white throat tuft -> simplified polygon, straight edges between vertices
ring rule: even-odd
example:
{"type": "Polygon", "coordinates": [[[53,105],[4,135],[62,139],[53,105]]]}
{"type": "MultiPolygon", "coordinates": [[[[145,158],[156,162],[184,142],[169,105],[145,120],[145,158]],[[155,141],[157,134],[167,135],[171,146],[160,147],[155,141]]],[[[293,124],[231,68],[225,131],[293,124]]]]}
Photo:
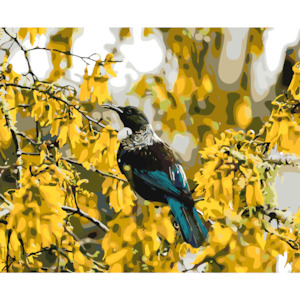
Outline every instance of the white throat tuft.
{"type": "Polygon", "coordinates": [[[133,132],[132,132],[131,128],[127,127],[125,127],[119,131],[117,135],[118,140],[121,141],[127,138],[131,135],[132,135],[133,132]]]}
{"type": "Polygon", "coordinates": [[[142,130],[134,133],[133,134],[131,128],[130,130],[130,134],[125,138],[121,141],[124,148],[125,149],[130,151],[143,148],[144,147],[152,145],[155,142],[161,141],[161,139],[157,136],[153,130],[151,125],[149,124],[142,130]]]}

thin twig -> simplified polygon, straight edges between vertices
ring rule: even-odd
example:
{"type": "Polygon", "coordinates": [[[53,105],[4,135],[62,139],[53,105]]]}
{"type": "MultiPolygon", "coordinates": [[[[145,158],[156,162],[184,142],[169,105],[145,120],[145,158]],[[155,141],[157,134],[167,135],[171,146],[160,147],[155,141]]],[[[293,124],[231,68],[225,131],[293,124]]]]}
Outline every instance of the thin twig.
{"type": "Polygon", "coordinates": [[[36,140],[39,141],[41,137],[40,131],[39,129],[40,125],[39,127],[39,123],[40,122],[36,121],[36,140]]]}
{"type": "Polygon", "coordinates": [[[100,228],[105,232],[109,232],[109,230],[107,226],[102,223],[98,220],[90,216],[86,213],[84,212],[80,209],[70,207],[66,206],[61,206],[61,207],[64,211],[69,212],[73,214],[78,214],[83,217],[87,219],[96,225],[100,228]]]}
{"type": "Polygon", "coordinates": [[[73,232],[69,230],[68,229],[65,225],[64,228],[65,232],[66,232],[70,235],[72,236],[75,241],[80,241],[79,237],[73,232]]]}
{"type": "Polygon", "coordinates": [[[6,28],[3,27],[3,31],[9,36],[11,37],[24,53],[25,58],[27,63],[28,69],[28,73],[26,73],[32,75],[34,81],[38,80],[37,79],[37,77],[32,71],[28,56],[27,54],[28,50],[24,49],[23,47],[18,40],[17,37],[12,36],[6,29],[6,28]]]}
{"type": "MultiPolygon", "coordinates": [[[[43,50],[56,52],[61,53],[66,55],[75,57],[79,58],[85,62],[86,63],[85,59],[86,60],[89,60],[95,62],[96,64],[97,60],[91,58],[91,56],[95,55],[95,53],[87,57],[88,56],[82,56],[72,53],[69,51],[64,51],[56,49],[52,49],[44,47],[36,47],[34,48],[33,48],[26,50],[27,52],[35,50],[43,50]]],[[[106,60],[108,61],[104,60],[106,61],[101,62],[101,65],[103,65],[103,63],[107,62],[114,63],[121,62],[123,61],[118,61],[106,60]]]]}
{"type": "MultiPolygon", "coordinates": [[[[21,151],[20,144],[15,131],[12,126],[10,122],[10,119],[8,115],[4,110],[2,106],[1,109],[1,110],[5,118],[6,124],[6,125],[9,129],[11,133],[12,137],[12,139],[15,145],[15,149],[17,157],[18,158],[20,158],[21,154],[21,151]]],[[[17,170],[18,168],[18,180],[16,181],[16,185],[18,189],[20,187],[18,181],[21,177],[21,169],[22,169],[21,165],[18,165],[17,170]]]]}
{"type": "Polygon", "coordinates": [[[21,237],[20,232],[18,235],[18,239],[20,243],[22,251],[22,255],[25,255],[25,250],[24,243],[21,237]]]}
{"type": "Polygon", "coordinates": [[[12,232],[12,231],[10,228],[8,231],[8,238],[7,247],[6,262],[6,269],[8,273],[9,271],[9,266],[10,268],[9,261],[10,256],[9,254],[9,250],[10,240],[12,232]]]}
{"type": "Polygon", "coordinates": [[[14,164],[10,165],[0,166],[0,170],[5,170],[13,168],[17,166],[16,164],[14,164]]]}
{"type": "Polygon", "coordinates": [[[4,218],[11,212],[12,208],[8,207],[3,208],[0,212],[0,217],[1,219],[4,218]]]}
{"type": "Polygon", "coordinates": [[[14,206],[13,205],[10,201],[6,199],[2,193],[0,193],[0,196],[1,200],[2,200],[10,207],[14,206]]]}
{"type": "Polygon", "coordinates": [[[49,246],[51,247],[46,247],[41,249],[41,250],[34,252],[30,252],[32,253],[27,254],[27,258],[28,257],[36,255],[39,255],[44,252],[47,251],[58,250],[56,251],[62,250],[66,252],[73,252],[64,248],[60,249],[53,245],[49,246]]]}
{"type": "Polygon", "coordinates": [[[42,144],[42,142],[36,142],[32,139],[28,137],[25,133],[17,131],[16,134],[24,138],[30,142],[31,144],[36,145],[37,145],[37,146],[42,144]]]}
{"type": "Polygon", "coordinates": [[[80,210],[80,208],[79,208],[76,196],[76,186],[72,185],[71,184],[71,188],[73,195],[74,200],[77,210],[80,210]]]}
{"type": "Polygon", "coordinates": [[[192,195],[194,193],[196,189],[199,185],[197,182],[196,184],[192,190],[190,191],[192,195]]]}
{"type": "Polygon", "coordinates": [[[29,104],[18,104],[18,105],[14,107],[9,109],[9,111],[19,108],[27,108],[33,105],[33,103],[29,104]]]}
{"type": "Polygon", "coordinates": [[[34,156],[40,156],[40,153],[29,152],[25,152],[21,151],[21,155],[34,156]]]}
{"type": "MultiPolygon", "coordinates": [[[[91,171],[99,174],[105,177],[109,177],[120,180],[120,181],[127,182],[125,179],[121,178],[116,175],[110,173],[106,173],[95,168],[94,166],[90,165],[90,169],[91,171]]],[[[72,159],[62,157],[60,159],[70,163],[73,164],[81,166],[83,165],[77,161],[76,161],[72,159]]]]}
{"type": "Polygon", "coordinates": [[[1,219],[4,218],[10,213],[14,206],[13,203],[12,203],[8,200],[0,193],[0,199],[7,204],[7,207],[3,207],[0,212],[0,222],[4,224],[7,224],[7,222],[1,219]]]}
{"type": "Polygon", "coordinates": [[[297,239],[296,237],[296,240],[292,240],[286,237],[282,236],[276,232],[274,231],[275,232],[271,232],[266,228],[264,227],[263,229],[268,233],[271,235],[275,235],[275,236],[288,244],[291,248],[295,250],[299,250],[299,244],[296,243],[297,239]]]}
{"type": "MultiPolygon", "coordinates": [[[[110,177],[124,182],[128,182],[125,179],[121,178],[116,175],[110,173],[106,173],[99,170],[94,167],[95,166],[90,165],[90,169],[91,171],[99,174],[105,177],[110,177]]],[[[62,157],[59,159],[67,162],[69,162],[67,163],[78,165],[83,167],[83,165],[77,161],[67,158],[62,157]]],[[[36,152],[25,152],[21,151],[20,153],[21,155],[34,156],[40,156],[40,153],[36,152]]],[[[46,158],[53,162],[56,162],[54,157],[51,155],[45,155],[46,158]]]]}

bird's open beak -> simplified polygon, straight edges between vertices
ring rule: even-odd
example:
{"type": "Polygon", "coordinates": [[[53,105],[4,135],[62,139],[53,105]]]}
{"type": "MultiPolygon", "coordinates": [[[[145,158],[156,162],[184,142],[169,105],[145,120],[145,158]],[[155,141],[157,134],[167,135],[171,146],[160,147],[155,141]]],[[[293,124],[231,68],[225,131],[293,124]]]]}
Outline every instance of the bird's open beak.
{"type": "Polygon", "coordinates": [[[108,104],[103,104],[102,107],[105,108],[113,110],[117,112],[117,113],[121,113],[122,115],[123,111],[119,106],[113,104],[107,103],[108,104]]]}

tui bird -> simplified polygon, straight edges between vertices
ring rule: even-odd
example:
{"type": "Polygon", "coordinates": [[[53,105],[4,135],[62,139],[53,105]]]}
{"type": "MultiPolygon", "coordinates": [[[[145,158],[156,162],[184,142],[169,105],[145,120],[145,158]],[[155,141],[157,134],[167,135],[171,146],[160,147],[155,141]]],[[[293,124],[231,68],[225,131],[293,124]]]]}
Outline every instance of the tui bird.
{"type": "Polygon", "coordinates": [[[195,247],[199,247],[203,243],[207,236],[208,232],[201,218],[196,211],[185,173],[182,166],[169,146],[165,143],[156,135],[144,113],[135,107],[131,106],[123,107],[110,104],[106,104],[101,106],[117,112],[125,127],[122,131],[126,133],[125,137],[121,141],[117,156],[119,166],[121,171],[126,177],[134,191],[146,200],[161,202],[168,204],[180,228],[185,241],[195,247]]]}

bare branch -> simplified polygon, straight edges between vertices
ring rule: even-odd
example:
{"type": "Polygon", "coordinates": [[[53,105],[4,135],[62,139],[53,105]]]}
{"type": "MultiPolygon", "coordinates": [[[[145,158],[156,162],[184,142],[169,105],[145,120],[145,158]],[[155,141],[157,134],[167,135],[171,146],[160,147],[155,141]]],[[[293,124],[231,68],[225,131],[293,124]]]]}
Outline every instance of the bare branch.
{"type": "Polygon", "coordinates": [[[37,153],[33,152],[25,152],[21,151],[21,155],[34,156],[40,156],[40,153],[36,152],[37,153]]]}
{"type": "Polygon", "coordinates": [[[65,252],[73,252],[64,248],[60,249],[53,245],[49,246],[51,247],[46,247],[41,249],[41,250],[34,252],[32,252],[28,254],[27,253],[27,257],[38,255],[39,255],[44,252],[47,251],[58,250],[56,251],[63,250],[65,252]]]}
{"type": "Polygon", "coordinates": [[[41,135],[39,122],[37,120],[36,122],[36,137],[37,141],[40,141],[41,139],[41,135]]]}
{"type": "Polygon", "coordinates": [[[0,219],[4,218],[10,213],[14,206],[13,203],[12,203],[8,200],[0,193],[0,199],[6,203],[7,205],[7,207],[3,207],[0,212],[0,219]]]}
{"type": "MultiPolygon", "coordinates": [[[[105,177],[109,177],[120,180],[120,181],[127,182],[126,180],[121,178],[116,175],[110,173],[106,173],[99,170],[94,167],[95,166],[90,165],[90,170],[101,175],[105,177]]],[[[72,164],[78,165],[83,167],[82,164],[77,161],[76,161],[72,159],[62,157],[61,160],[63,160],[72,164]]]]}
{"type": "Polygon", "coordinates": [[[77,210],[81,210],[80,209],[78,205],[76,194],[76,186],[72,185],[71,184],[71,188],[73,195],[74,200],[77,210]]]}
{"type": "Polygon", "coordinates": [[[27,63],[28,69],[28,74],[32,75],[34,81],[38,80],[37,79],[37,77],[32,71],[31,66],[29,61],[28,56],[27,54],[28,50],[25,50],[18,40],[17,37],[12,36],[6,29],[6,28],[3,27],[3,31],[11,38],[15,41],[15,42],[20,48],[24,53],[25,58],[27,63]]]}
{"type": "Polygon", "coordinates": [[[14,164],[10,165],[0,166],[0,170],[5,170],[13,168],[17,166],[16,164],[14,164]]]}
{"type": "Polygon", "coordinates": [[[0,193],[0,199],[4,201],[8,206],[12,208],[13,206],[13,205],[10,201],[5,198],[3,194],[0,193]]]}
{"type": "Polygon", "coordinates": [[[291,239],[285,236],[283,236],[278,233],[274,231],[275,232],[270,232],[266,227],[262,228],[268,233],[271,235],[275,235],[277,237],[281,240],[287,243],[291,248],[295,250],[299,250],[299,248],[300,248],[298,243],[296,243],[296,242],[298,238],[297,238],[294,240],[291,239]]]}
{"type": "MultiPolygon", "coordinates": [[[[72,53],[69,51],[64,51],[56,49],[52,49],[44,47],[37,47],[33,48],[26,50],[27,52],[35,50],[42,50],[61,53],[66,55],[76,57],[82,60],[86,63],[88,63],[84,60],[89,60],[95,62],[96,64],[97,60],[91,58],[92,56],[96,54],[96,53],[93,54],[87,57],[88,56],[82,56],[72,53]]],[[[104,62],[108,62],[113,63],[121,62],[123,61],[118,61],[106,60],[100,64],[103,65],[104,62]]]]}
{"type": "Polygon", "coordinates": [[[42,142],[36,142],[32,139],[25,135],[25,133],[17,131],[16,134],[24,138],[30,142],[32,144],[37,146],[42,144],[42,142]]]}
{"type": "MultiPolygon", "coordinates": [[[[14,129],[13,128],[11,124],[10,119],[8,113],[4,110],[3,106],[0,106],[0,108],[5,118],[6,124],[6,125],[9,129],[11,133],[13,141],[15,145],[15,149],[17,157],[19,158],[21,155],[21,151],[20,144],[14,129]]],[[[22,168],[19,164],[18,167],[18,180],[22,177],[21,176],[21,170],[22,168]]],[[[17,186],[17,188],[19,188],[19,184],[17,180],[16,184],[17,186]]]]}
{"type": "MultiPolygon", "coordinates": [[[[31,74],[35,83],[38,79],[37,77],[32,71],[31,66],[28,57],[28,52],[34,50],[40,50],[53,51],[63,53],[63,54],[72,56],[77,57],[83,60],[85,59],[97,62],[97,61],[91,58],[92,54],[88,57],[81,56],[74,54],[69,51],[63,51],[55,49],[43,48],[38,47],[30,49],[24,49],[22,45],[20,43],[17,38],[10,34],[6,29],[7,28],[3,28],[3,30],[10,38],[14,40],[14,41],[24,53],[27,64],[29,69],[28,74],[31,74]]],[[[4,86],[12,86],[17,87],[23,89],[31,90],[35,90],[48,95],[51,98],[64,103],[70,107],[72,107],[82,114],[82,116],[86,118],[89,122],[92,122],[97,125],[101,127],[105,128],[105,125],[101,124],[99,119],[99,121],[98,121],[89,116],[88,114],[81,109],[79,105],[74,105],[65,100],[58,97],[57,97],[48,91],[42,91],[37,88],[31,87],[22,86],[10,83],[7,83],[0,85],[0,87],[4,86]]],[[[103,63],[108,62],[113,63],[120,62],[118,61],[112,61],[110,60],[106,61],[106,59],[103,63]]]]}
{"type": "Polygon", "coordinates": [[[31,106],[32,105],[34,104],[32,103],[30,104],[18,104],[18,105],[14,107],[9,109],[9,111],[19,108],[27,108],[31,106]]]}
{"type": "MultiPolygon", "coordinates": [[[[40,153],[38,152],[25,152],[21,151],[20,153],[21,155],[34,156],[40,156],[40,153]]],[[[54,164],[56,164],[56,162],[55,158],[51,155],[45,155],[46,158],[54,164]]],[[[40,170],[39,174],[41,172],[40,170]]],[[[36,173],[35,177],[37,175],[36,173]]],[[[43,171],[45,171],[44,169],[43,171]]]]}
{"type": "Polygon", "coordinates": [[[66,206],[61,206],[62,209],[67,212],[74,214],[78,214],[83,217],[87,219],[96,225],[100,228],[105,232],[109,232],[109,230],[107,226],[102,223],[98,220],[90,216],[86,213],[79,209],[66,206]]]}
{"type": "Polygon", "coordinates": [[[191,194],[193,194],[194,193],[196,189],[199,185],[197,182],[196,184],[192,190],[191,189],[191,194]]]}
{"type": "Polygon", "coordinates": [[[10,258],[9,251],[10,240],[12,232],[12,231],[10,228],[8,231],[8,238],[7,247],[6,262],[6,267],[5,267],[7,272],[9,272],[9,266],[10,268],[9,259],[10,258]]]}
{"type": "MultiPolygon", "coordinates": [[[[70,235],[72,236],[75,241],[80,241],[79,237],[73,232],[69,230],[68,229],[65,225],[64,228],[65,232],[66,232],[70,235]]],[[[84,249],[85,250],[86,250],[84,246],[85,245],[82,245],[84,249]]]]}

